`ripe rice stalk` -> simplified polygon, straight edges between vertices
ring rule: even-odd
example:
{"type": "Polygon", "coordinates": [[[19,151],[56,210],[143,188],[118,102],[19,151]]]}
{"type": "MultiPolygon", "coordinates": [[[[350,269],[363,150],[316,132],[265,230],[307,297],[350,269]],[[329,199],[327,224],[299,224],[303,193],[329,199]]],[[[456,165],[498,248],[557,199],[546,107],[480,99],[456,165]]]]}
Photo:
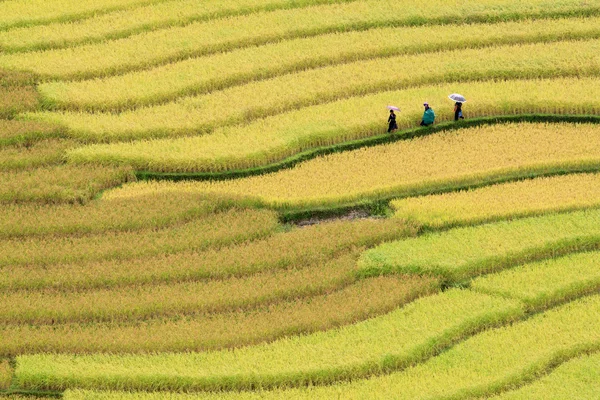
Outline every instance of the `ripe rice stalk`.
{"type": "Polygon", "coordinates": [[[359,281],[338,291],[322,295],[269,305],[252,310],[243,310],[203,316],[184,316],[128,323],[76,324],[34,326],[30,325],[0,325],[0,354],[12,355],[41,352],[84,353],[108,352],[113,353],[146,353],[184,351],[200,351],[242,346],[274,340],[286,336],[325,330],[367,319],[390,311],[419,297],[434,292],[437,287],[435,280],[428,278],[408,279],[401,277],[383,277],[359,281]]]}

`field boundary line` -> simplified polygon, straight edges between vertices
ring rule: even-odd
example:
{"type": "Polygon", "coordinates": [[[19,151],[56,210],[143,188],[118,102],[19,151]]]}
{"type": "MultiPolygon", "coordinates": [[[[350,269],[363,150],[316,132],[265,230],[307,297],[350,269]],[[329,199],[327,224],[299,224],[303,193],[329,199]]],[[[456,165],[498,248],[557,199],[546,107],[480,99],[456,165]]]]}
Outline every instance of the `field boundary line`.
{"type": "MultiPolygon", "coordinates": [[[[229,89],[240,87],[251,83],[265,81],[324,68],[333,68],[366,61],[385,60],[389,58],[434,55],[462,51],[490,49],[499,49],[503,47],[515,47],[525,45],[545,44],[549,45],[563,43],[592,41],[600,39],[600,29],[594,32],[578,33],[566,33],[562,35],[548,35],[525,38],[508,37],[492,42],[487,40],[448,44],[444,43],[422,49],[413,48],[397,49],[391,51],[387,48],[347,53],[328,59],[311,59],[294,62],[284,66],[265,70],[238,73],[212,81],[208,80],[199,84],[193,84],[170,93],[160,94],[150,98],[126,99],[106,105],[96,103],[80,104],[47,97],[39,90],[40,111],[58,111],[99,113],[109,113],[114,114],[133,111],[143,108],[165,105],[183,99],[211,94],[229,89]]],[[[382,89],[380,82],[355,90],[347,90],[343,93],[321,96],[319,101],[300,101],[296,103],[297,108],[302,108],[371,93],[376,93],[382,89]]],[[[475,82],[503,78],[488,74],[484,77],[478,75],[462,77],[458,80],[449,80],[442,75],[435,76],[433,81],[417,79],[416,84],[399,85],[395,88],[407,89],[448,82],[475,82]]],[[[598,72],[594,67],[583,70],[565,68],[545,74],[540,72],[540,76],[549,78],[575,76],[573,77],[596,76],[598,72]]],[[[125,72],[145,72],[164,65],[157,65],[125,72]]],[[[529,79],[531,78],[516,71],[511,80],[529,79]]],[[[256,113],[249,118],[263,117],[275,115],[267,111],[256,113]]],[[[109,78],[122,75],[118,74],[99,78],[109,78]]],[[[505,69],[497,69],[495,73],[507,71],[505,69]]],[[[62,78],[48,82],[62,82],[62,78]]],[[[85,80],[75,79],[67,82],[76,82],[85,80]]],[[[238,120],[249,121],[244,116],[238,120]]],[[[191,59],[199,59],[204,56],[198,56],[191,59]]],[[[382,29],[380,26],[371,29],[382,29]]],[[[387,83],[382,87],[388,87],[387,83]]]]}
{"type": "MultiPolygon", "coordinates": [[[[122,39],[141,34],[176,27],[183,27],[198,22],[206,22],[226,18],[244,16],[270,11],[299,9],[313,6],[355,2],[361,0],[303,0],[303,1],[284,4],[268,4],[261,6],[250,6],[237,10],[216,11],[212,13],[179,19],[175,18],[154,24],[145,24],[134,28],[126,29],[119,31],[92,38],[76,39],[67,42],[39,44],[35,45],[16,47],[18,46],[0,46],[0,47],[5,54],[14,54],[31,52],[35,51],[56,50],[122,39]]],[[[105,13],[92,13],[76,20],[70,20],[64,21],[60,20],[52,21],[43,24],[27,25],[25,27],[33,26],[48,25],[55,23],[74,22],[83,21],[92,17],[122,11],[127,11],[151,5],[175,1],[177,0],[151,0],[146,4],[138,5],[134,7],[112,10],[105,13]]],[[[12,26],[4,30],[9,30],[18,26],[12,26]]],[[[0,31],[3,30],[0,26],[0,31]]]]}
{"type": "Polygon", "coordinates": [[[78,14],[66,15],[46,19],[36,20],[26,20],[17,22],[2,24],[0,22],[0,31],[7,31],[14,28],[24,28],[28,27],[49,25],[53,23],[65,23],[81,21],[95,16],[104,15],[114,12],[131,10],[150,5],[174,1],[175,0],[145,0],[125,6],[115,6],[86,12],[78,14]]]}
{"type": "Polygon", "coordinates": [[[495,15],[483,14],[475,14],[462,17],[440,17],[428,19],[424,18],[401,19],[382,22],[368,22],[334,25],[318,28],[292,31],[272,37],[257,37],[211,46],[201,49],[179,52],[173,55],[133,65],[115,66],[102,70],[72,73],[57,79],[51,75],[38,74],[42,80],[79,81],[96,78],[102,78],[123,75],[130,72],[141,71],[183,60],[257,46],[281,42],[286,40],[319,36],[327,34],[364,31],[375,28],[395,28],[444,25],[458,25],[482,23],[492,24],[502,22],[516,22],[533,19],[543,20],[547,19],[596,17],[600,15],[600,7],[586,9],[563,11],[519,13],[513,12],[495,15]]]}

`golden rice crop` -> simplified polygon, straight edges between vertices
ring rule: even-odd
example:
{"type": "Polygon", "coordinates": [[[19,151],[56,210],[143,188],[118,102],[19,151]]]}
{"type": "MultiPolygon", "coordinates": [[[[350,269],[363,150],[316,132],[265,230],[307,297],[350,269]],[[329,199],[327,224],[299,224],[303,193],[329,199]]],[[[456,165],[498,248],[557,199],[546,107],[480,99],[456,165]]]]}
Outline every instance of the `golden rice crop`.
{"type": "Polygon", "coordinates": [[[57,0],[50,2],[43,0],[17,0],[13,1],[4,1],[0,3],[0,29],[5,29],[14,26],[18,26],[42,24],[59,20],[73,20],[96,14],[157,2],[162,0],[99,0],[91,2],[82,2],[78,0],[57,0]]]}
{"type": "MultiPolygon", "coordinates": [[[[269,271],[241,278],[233,277],[221,280],[151,285],[139,285],[110,289],[100,289],[77,292],[66,292],[54,290],[5,292],[0,295],[0,323],[9,324],[43,324],[73,322],[130,321],[170,315],[215,313],[243,309],[304,297],[328,293],[353,283],[356,279],[354,272],[358,256],[363,249],[358,248],[330,261],[284,271],[269,271]]],[[[415,281],[414,277],[405,277],[406,281],[415,281]]]]}
{"type": "MultiPolygon", "coordinates": [[[[146,1],[141,3],[136,7],[108,13],[95,13],[82,20],[64,22],[60,20],[56,23],[40,25],[27,26],[0,32],[0,47],[5,51],[21,51],[70,46],[91,41],[121,38],[145,31],[174,26],[184,25],[194,21],[280,8],[291,8],[309,4],[328,2],[327,0],[306,0],[291,2],[287,0],[242,0],[234,2],[222,1],[179,0],[175,1],[146,1]]],[[[81,3],[78,10],[82,10],[81,3]]]]}
{"type": "MultiPolygon", "coordinates": [[[[111,109],[150,104],[171,100],[177,96],[209,92],[245,82],[319,66],[380,57],[386,58],[356,64],[297,74],[252,87],[273,97],[271,88],[287,87],[289,94],[285,97],[277,96],[280,102],[293,103],[295,98],[333,96],[337,92],[340,97],[356,91],[364,93],[367,89],[421,85],[426,82],[433,83],[445,80],[486,79],[502,76],[539,77],[576,70],[580,74],[598,69],[598,41],[569,42],[552,44],[524,45],[530,42],[574,38],[596,37],[600,35],[600,18],[545,20],[467,25],[461,29],[461,36],[453,35],[456,26],[429,26],[403,29],[386,28],[355,32],[337,33],[276,43],[198,58],[194,58],[148,70],[101,79],[67,82],[55,81],[40,84],[39,89],[45,104],[68,108],[111,109]],[[488,46],[499,46],[507,43],[520,44],[516,46],[438,53],[410,57],[405,54],[488,46]],[[369,72],[360,75],[357,70],[369,72]],[[311,82],[310,86],[305,86],[304,81],[311,82]],[[329,92],[322,90],[329,86],[329,92]]],[[[210,108],[227,114],[227,107],[210,108]]],[[[240,107],[236,100],[235,114],[240,115],[240,107]]],[[[253,106],[267,108],[260,101],[253,106]]]]}
{"type": "MultiPolygon", "coordinates": [[[[235,199],[189,194],[175,196],[157,193],[133,198],[114,198],[109,200],[104,197],[99,200],[90,202],[84,205],[78,204],[59,204],[49,205],[33,203],[17,204],[5,204],[0,215],[0,239],[15,237],[49,235],[78,235],[94,233],[96,234],[111,231],[132,231],[147,228],[161,228],[177,223],[181,223],[231,208],[235,199]]],[[[270,219],[265,211],[249,211],[252,215],[264,215],[263,226],[273,226],[277,223],[275,214],[271,213],[270,219]]]]}
{"type": "MultiPolygon", "coordinates": [[[[104,260],[116,260],[125,269],[129,259],[137,258],[136,263],[143,267],[145,257],[157,255],[161,258],[171,253],[199,251],[212,247],[216,248],[268,236],[278,227],[277,217],[274,213],[261,210],[233,210],[206,216],[181,224],[160,229],[148,228],[136,231],[107,232],[79,237],[68,236],[64,237],[19,237],[0,241],[3,250],[0,254],[0,268],[22,266],[28,269],[62,263],[74,263],[80,268],[85,267],[85,262],[104,260]]],[[[60,270],[60,266],[55,267],[60,270]]]]}
{"type": "Polygon", "coordinates": [[[4,269],[0,275],[0,287],[6,289],[61,288],[65,289],[104,288],[140,283],[151,283],[189,281],[236,276],[246,276],[257,272],[281,269],[291,270],[313,264],[322,263],[339,256],[356,247],[370,247],[387,240],[402,238],[416,233],[416,228],[401,221],[391,219],[382,220],[342,221],[322,224],[275,234],[265,239],[218,249],[209,249],[198,252],[191,251],[145,258],[141,259],[113,260],[85,264],[79,263],[56,265],[49,265],[43,268],[33,268],[29,266],[15,266],[4,269]]]}
{"type": "MultiPolygon", "coordinates": [[[[150,192],[179,193],[214,193],[251,198],[278,208],[297,208],[321,205],[338,205],[395,196],[408,196],[476,184],[489,183],[502,179],[561,171],[595,169],[600,166],[600,128],[593,124],[542,124],[518,123],[469,128],[445,132],[395,143],[328,155],[301,163],[292,168],[264,175],[219,182],[139,182],[115,190],[113,196],[139,195],[150,192]]],[[[130,147],[130,150],[153,146],[158,152],[157,142],[137,146],[114,144],[75,150],[70,156],[90,154],[101,148],[110,149],[130,147]]],[[[180,140],[186,143],[201,138],[180,140]]],[[[188,149],[188,155],[196,151],[188,149]]],[[[160,154],[170,153],[162,149],[160,154]]],[[[228,137],[229,142],[234,146],[232,139],[228,137]]]]}
{"type": "Polygon", "coordinates": [[[132,165],[135,169],[174,172],[235,170],[265,165],[282,160],[301,151],[381,134],[387,129],[385,104],[405,104],[403,111],[398,114],[397,121],[400,128],[419,126],[423,111],[421,99],[428,100],[438,114],[437,121],[441,122],[453,119],[452,104],[446,96],[453,91],[463,92],[477,107],[467,105],[464,110],[467,117],[510,115],[527,113],[556,114],[600,114],[600,101],[595,94],[600,88],[600,79],[563,78],[550,80],[540,80],[458,83],[388,92],[353,98],[301,109],[254,121],[246,126],[223,127],[208,135],[175,139],[147,140],[124,143],[98,144],[82,147],[69,152],[68,159],[73,162],[81,163],[94,162],[132,165]],[[559,94],[573,96],[562,101],[555,97],[559,94]]]}
{"type": "Polygon", "coordinates": [[[85,203],[104,190],[135,179],[132,170],[127,167],[110,167],[100,166],[92,168],[83,168],[67,165],[58,165],[29,170],[13,172],[0,172],[0,203],[15,202],[64,203],[85,203]]]}
{"type": "MultiPolygon", "coordinates": [[[[382,103],[403,104],[398,120],[400,128],[415,126],[422,114],[421,99],[428,99],[433,106],[447,104],[447,92],[459,89],[467,94],[477,107],[467,111],[469,117],[520,112],[597,113],[597,102],[584,87],[597,87],[597,79],[589,79],[584,86],[579,79],[559,79],[560,85],[555,81],[470,83],[466,82],[405,90],[401,92],[384,92],[392,88],[405,87],[429,82],[500,78],[554,76],[590,73],[598,68],[597,54],[582,60],[576,52],[572,57],[564,57],[575,47],[586,55],[585,44],[565,43],[516,46],[496,49],[471,50],[365,61],[290,74],[264,81],[254,82],[205,95],[186,98],[168,104],[143,108],[118,114],[73,112],[38,112],[24,114],[24,118],[60,124],[69,127],[69,135],[88,141],[113,141],[117,139],[174,136],[209,131],[222,126],[243,123],[274,114],[280,114],[243,127],[244,133],[260,144],[259,134],[267,133],[268,143],[292,145],[292,138],[285,140],[291,134],[295,134],[294,140],[309,144],[311,135],[319,138],[324,145],[344,140],[338,135],[351,139],[385,132],[381,114],[382,103]],[[586,97],[582,102],[570,97],[568,104],[551,97],[564,89],[567,84],[572,93],[586,97]],[[385,91],[377,95],[340,100],[347,97],[360,96],[378,91],[385,91]],[[538,101],[531,101],[522,91],[534,94],[538,101]],[[288,121],[299,128],[292,130],[281,121],[288,121]],[[484,63],[484,54],[498,64],[484,63]],[[309,109],[293,111],[300,107],[312,105],[309,109]],[[317,127],[328,133],[326,137],[317,127]],[[541,51],[530,54],[536,48],[541,51]],[[491,90],[496,96],[488,96],[491,90]]],[[[218,147],[231,148],[235,143],[222,144],[224,137],[234,138],[234,142],[244,141],[241,126],[216,130],[212,137],[188,139],[203,150],[209,149],[223,158],[232,156],[218,147]]],[[[132,144],[141,151],[150,146],[174,147],[173,152],[178,150],[179,141],[132,144]]],[[[438,121],[449,121],[451,114],[438,111],[438,121]]],[[[244,150],[258,152],[258,147],[244,142],[244,150]]],[[[199,168],[198,162],[188,161],[185,169],[199,168]]],[[[143,86],[150,92],[161,83],[143,86]]],[[[280,149],[263,146],[264,151],[274,152],[280,149]]],[[[193,160],[203,158],[203,153],[193,155],[193,160]]]]}
{"type": "Polygon", "coordinates": [[[10,386],[12,379],[13,371],[11,366],[10,365],[8,360],[4,359],[0,361],[0,390],[6,390],[10,386]]]}
{"type": "Polygon", "coordinates": [[[57,50],[0,55],[0,67],[32,71],[40,76],[56,78],[84,77],[106,75],[119,71],[142,68],[191,56],[226,50],[244,45],[260,44],[283,39],[351,29],[415,23],[415,20],[441,22],[464,21],[486,21],[506,18],[532,16],[593,12],[600,4],[599,0],[591,0],[583,6],[579,0],[562,0],[549,3],[544,0],[531,0],[526,4],[513,0],[482,0],[478,3],[458,1],[433,0],[427,3],[384,3],[374,0],[313,6],[297,9],[275,11],[194,23],[181,27],[175,27],[140,34],[123,39],[57,50]]]}
{"type": "Polygon", "coordinates": [[[461,290],[451,290],[445,293],[420,299],[390,313],[357,324],[319,333],[282,339],[272,343],[219,352],[147,355],[93,355],[69,358],[72,364],[66,366],[61,356],[45,358],[45,365],[53,365],[60,374],[51,374],[52,388],[82,387],[87,388],[150,390],[161,388],[179,391],[202,390],[220,390],[295,385],[306,383],[330,383],[341,378],[354,379],[391,371],[431,357],[468,335],[499,323],[522,317],[522,311],[516,302],[461,290]],[[159,377],[154,372],[159,364],[162,372],[159,377]]]}
{"type": "Polygon", "coordinates": [[[333,293],[286,302],[272,304],[261,308],[201,316],[185,316],[128,323],[44,325],[40,326],[22,325],[0,325],[0,354],[7,355],[42,352],[90,353],[94,352],[127,353],[142,353],[168,351],[199,351],[240,346],[274,340],[283,336],[324,330],[366,319],[389,311],[418,297],[433,292],[437,286],[432,279],[407,279],[402,276],[362,280],[333,293]]]}
{"type": "Polygon", "coordinates": [[[453,282],[500,270],[530,261],[550,258],[569,253],[600,248],[600,210],[586,210],[563,214],[558,214],[492,223],[474,227],[456,228],[448,231],[428,234],[421,237],[386,243],[364,253],[358,263],[364,275],[390,273],[394,272],[405,273],[434,274],[453,282]]]}
{"type": "Polygon", "coordinates": [[[0,146],[27,144],[40,140],[59,137],[61,136],[60,129],[56,126],[43,122],[19,120],[8,120],[0,119],[0,146]]]}
{"type": "Polygon", "coordinates": [[[76,142],[68,140],[45,139],[26,145],[18,145],[10,147],[0,148],[0,171],[12,171],[25,170],[39,167],[60,164],[65,161],[66,150],[77,146],[76,142]]]}
{"type": "MultiPolygon", "coordinates": [[[[128,394],[124,392],[115,398],[131,399],[172,400],[211,399],[307,399],[313,400],[339,398],[348,399],[375,399],[388,398],[401,399],[484,398],[528,383],[545,375],[557,365],[590,352],[597,352],[600,348],[600,343],[597,332],[600,326],[597,316],[600,311],[600,296],[593,296],[538,315],[528,320],[500,328],[488,330],[457,345],[437,357],[432,358],[426,362],[396,373],[327,386],[313,386],[297,389],[260,390],[241,392],[226,392],[187,394],[161,393],[128,394]]],[[[18,356],[16,376],[20,386],[35,388],[47,386],[53,387],[94,387],[103,383],[95,381],[92,375],[104,373],[93,369],[93,357],[83,359],[78,364],[73,357],[52,355],[18,356]],[[88,367],[92,374],[75,376],[84,367],[88,367]]],[[[137,382],[151,384],[152,380],[144,381],[137,382]]]]}
{"type": "Polygon", "coordinates": [[[597,376],[600,376],[600,353],[597,352],[592,354],[573,359],[559,366],[547,375],[542,377],[534,382],[521,388],[501,394],[496,397],[490,398],[490,400],[557,400],[566,399],[575,396],[579,399],[593,400],[600,392],[600,381],[597,376]]]}
{"type": "Polygon", "coordinates": [[[477,278],[471,283],[470,288],[481,292],[515,298],[521,300],[531,308],[545,308],[552,304],[563,302],[590,293],[594,293],[600,291],[600,270],[598,266],[600,259],[600,253],[595,252],[570,255],[556,259],[541,261],[524,265],[499,273],[477,278]]]}
{"type": "Polygon", "coordinates": [[[395,211],[395,217],[411,220],[433,227],[440,227],[464,224],[473,224],[500,219],[535,215],[544,213],[596,207],[600,206],[600,174],[573,174],[564,176],[546,177],[501,184],[470,190],[394,200],[391,204],[395,211]]]}
{"type": "Polygon", "coordinates": [[[27,86],[21,87],[12,87],[8,88],[0,87],[0,118],[6,119],[11,118],[16,114],[21,112],[30,111],[37,108],[39,95],[35,88],[27,86]]]}

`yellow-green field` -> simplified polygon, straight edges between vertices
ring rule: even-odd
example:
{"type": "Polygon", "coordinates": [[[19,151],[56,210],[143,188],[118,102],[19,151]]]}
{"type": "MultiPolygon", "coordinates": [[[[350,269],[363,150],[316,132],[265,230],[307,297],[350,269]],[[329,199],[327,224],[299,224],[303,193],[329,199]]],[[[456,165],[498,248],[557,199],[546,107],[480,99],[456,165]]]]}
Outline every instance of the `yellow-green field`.
{"type": "Polygon", "coordinates": [[[599,399],[600,367],[600,0],[465,0],[461,1],[301,0],[2,0],[0,10],[0,399],[59,397],[70,400],[199,399],[599,399]],[[464,120],[455,122],[451,92],[465,95],[464,120]],[[420,128],[424,101],[437,112],[434,126],[420,128]],[[389,105],[397,106],[397,131],[386,134],[389,105]]]}

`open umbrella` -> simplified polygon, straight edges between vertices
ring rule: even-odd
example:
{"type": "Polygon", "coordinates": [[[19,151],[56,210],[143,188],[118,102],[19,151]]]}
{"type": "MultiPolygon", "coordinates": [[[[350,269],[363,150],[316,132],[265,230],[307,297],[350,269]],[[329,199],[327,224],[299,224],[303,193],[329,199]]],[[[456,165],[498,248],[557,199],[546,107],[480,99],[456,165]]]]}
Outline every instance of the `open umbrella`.
{"type": "Polygon", "coordinates": [[[464,103],[467,101],[465,97],[459,94],[457,94],[456,93],[448,96],[450,99],[456,102],[464,103]]]}
{"type": "Polygon", "coordinates": [[[388,104],[387,109],[396,111],[400,111],[400,109],[398,107],[389,105],[388,104]]]}

